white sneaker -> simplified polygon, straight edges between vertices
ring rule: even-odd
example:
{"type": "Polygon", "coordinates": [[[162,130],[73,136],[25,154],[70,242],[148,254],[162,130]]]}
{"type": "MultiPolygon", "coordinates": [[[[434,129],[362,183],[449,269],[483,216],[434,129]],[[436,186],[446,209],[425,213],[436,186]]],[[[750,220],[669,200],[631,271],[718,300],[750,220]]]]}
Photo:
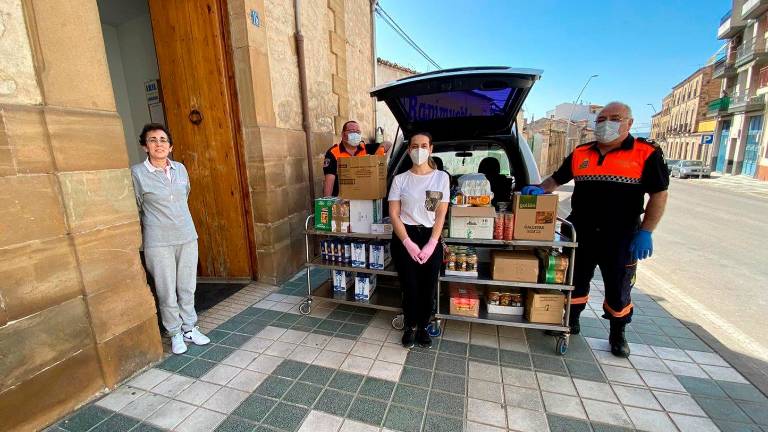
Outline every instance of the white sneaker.
{"type": "Polygon", "coordinates": [[[184,333],[184,341],[193,343],[196,345],[205,345],[210,343],[210,339],[199,331],[198,327],[194,327],[193,329],[184,333]]]}
{"type": "Polygon", "coordinates": [[[171,337],[172,352],[175,354],[182,354],[187,351],[187,347],[184,341],[184,337],[183,337],[182,333],[177,333],[171,337]]]}

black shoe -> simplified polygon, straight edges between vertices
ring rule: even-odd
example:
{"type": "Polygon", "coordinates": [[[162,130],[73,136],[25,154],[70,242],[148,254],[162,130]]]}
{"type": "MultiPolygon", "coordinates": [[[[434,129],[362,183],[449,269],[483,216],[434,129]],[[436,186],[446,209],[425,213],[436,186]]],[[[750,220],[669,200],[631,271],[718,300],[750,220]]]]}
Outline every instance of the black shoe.
{"type": "Polygon", "coordinates": [[[609,342],[611,347],[611,351],[614,356],[625,358],[629,357],[630,353],[630,349],[625,337],[625,328],[626,324],[624,323],[611,322],[610,327],[609,342]]]}
{"type": "Polygon", "coordinates": [[[416,327],[407,327],[404,331],[402,339],[402,343],[403,347],[407,348],[411,348],[415,346],[416,338],[416,327]]]}
{"type": "Polygon", "coordinates": [[[425,328],[421,327],[416,331],[416,340],[419,346],[423,348],[430,348],[432,345],[432,341],[430,336],[425,328]]]}

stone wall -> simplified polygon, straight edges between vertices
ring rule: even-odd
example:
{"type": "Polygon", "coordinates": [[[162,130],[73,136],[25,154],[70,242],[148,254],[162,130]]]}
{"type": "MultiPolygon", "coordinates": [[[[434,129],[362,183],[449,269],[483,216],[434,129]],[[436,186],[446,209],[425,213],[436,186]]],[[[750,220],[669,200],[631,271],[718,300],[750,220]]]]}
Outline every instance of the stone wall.
{"type": "Polygon", "coordinates": [[[74,0],[66,2],[35,0],[0,0],[0,139],[0,277],[0,430],[34,430],[51,422],[107,387],[112,387],[163,355],[153,301],[139,258],[140,231],[121,123],[117,114],[107,66],[97,7],[95,0],[74,0]]]}
{"type": "Polygon", "coordinates": [[[373,132],[373,104],[368,94],[373,85],[372,52],[370,33],[370,2],[366,0],[318,0],[302,1],[300,13],[304,40],[312,156],[314,179],[309,179],[305,138],[303,127],[295,31],[294,2],[285,0],[230,0],[228,4],[234,52],[235,76],[242,120],[245,151],[257,249],[259,281],[275,283],[285,280],[301,267],[305,258],[305,250],[303,232],[305,219],[310,212],[310,187],[319,195],[322,191],[322,162],[325,151],[336,141],[342,124],[352,118],[359,119],[365,135],[373,132]],[[260,26],[251,25],[250,14],[253,9],[260,15],[260,26]],[[355,28],[350,30],[347,21],[354,18],[355,28]],[[355,57],[354,65],[349,63],[348,57],[355,57]]]}

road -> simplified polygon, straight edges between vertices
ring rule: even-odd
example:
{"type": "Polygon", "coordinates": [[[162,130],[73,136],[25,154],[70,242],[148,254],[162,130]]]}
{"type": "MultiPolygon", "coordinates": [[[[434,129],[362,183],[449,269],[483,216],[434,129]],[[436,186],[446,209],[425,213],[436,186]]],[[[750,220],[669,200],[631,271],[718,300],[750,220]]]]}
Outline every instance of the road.
{"type": "MultiPolygon", "coordinates": [[[[654,235],[654,256],[640,263],[637,284],[642,290],[656,296],[660,304],[680,318],[698,325],[724,345],[731,358],[757,369],[757,379],[768,381],[768,328],[766,328],[768,308],[768,196],[753,192],[762,188],[768,193],[768,185],[750,181],[748,188],[716,181],[671,179],[670,198],[664,218],[654,235]]],[[[562,206],[567,208],[570,203],[567,199],[562,206]]]]}

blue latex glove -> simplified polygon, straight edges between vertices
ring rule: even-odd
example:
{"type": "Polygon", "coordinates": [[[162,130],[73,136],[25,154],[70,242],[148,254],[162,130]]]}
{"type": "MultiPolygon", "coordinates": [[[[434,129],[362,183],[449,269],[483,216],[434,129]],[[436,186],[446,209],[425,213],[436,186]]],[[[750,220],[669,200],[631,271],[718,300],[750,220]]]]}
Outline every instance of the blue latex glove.
{"type": "Polygon", "coordinates": [[[640,260],[648,258],[652,256],[653,251],[652,232],[642,229],[635,233],[634,237],[630,245],[630,252],[634,260],[640,260]]]}
{"type": "Polygon", "coordinates": [[[520,192],[524,195],[540,195],[545,194],[545,190],[539,186],[535,185],[527,185],[529,186],[524,186],[520,192]]]}

